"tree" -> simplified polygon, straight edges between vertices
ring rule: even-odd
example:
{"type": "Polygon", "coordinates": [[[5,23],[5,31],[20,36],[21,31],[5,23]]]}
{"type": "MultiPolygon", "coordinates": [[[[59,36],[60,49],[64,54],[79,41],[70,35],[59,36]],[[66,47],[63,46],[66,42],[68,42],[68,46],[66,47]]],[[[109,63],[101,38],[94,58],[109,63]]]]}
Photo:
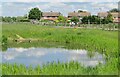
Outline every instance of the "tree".
{"type": "Polygon", "coordinates": [[[26,15],[25,13],[24,18],[27,19],[28,17],[27,13],[26,15]]]}
{"type": "Polygon", "coordinates": [[[38,9],[40,8],[32,8],[30,11],[28,16],[30,20],[31,19],[40,20],[41,16],[42,18],[42,12],[38,9]]]}
{"type": "Polygon", "coordinates": [[[2,21],[7,22],[12,22],[12,18],[10,17],[4,17],[3,16],[2,21]]]}
{"type": "Polygon", "coordinates": [[[65,23],[66,22],[66,18],[63,16],[59,16],[58,19],[59,22],[61,22],[65,23]]]}
{"type": "Polygon", "coordinates": [[[17,16],[16,19],[17,22],[21,22],[21,20],[27,19],[23,17],[25,16],[17,16]]]}
{"type": "Polygon", "coordinates": [[[84,12],[82,10],[78,10],[78,14],[80,12],[84,12]]]}
{"type": "Polygon", "coordinates": [[[78,21],[79,23],[79,18],[75,16],[71,18],[71,21],[75,23],[76,26],[78,21]]]}
{"type": "Polygon", "coordinates": [[[97,23],[97,22],[99,18],[97,16],[93,15],[89,17],[92,17],[89,19],[91,24],[97,23]]]}
{"type": "Polygon", "coordinates": [[[108,12],[118,12],[120,11],[116,8],[112,9],[108,12]]]}
{"type": "Polygon", "coordinates": [[[87,16],[83,17],[82,21],[81,19],[82,23],[87,24],[88,23],[95,24],[93,23],[98,23],[99,19],[100,20],[98,16],[92,15],[94,16],[87,16]]]}
{"type": "Polygon", "coordinates": [[[88,17],[86,16],[81,19],[82,23],[87,24],[88,22],[88,17]]]}
{"type": "Polygon", "coordinates": [[[107,17],[108,22],[112,23],[113,21],[113,16],[109,13],[107,17]]]}
{"type": "Polygon", "coordinates": [[[102,24],[108,24],[109,22],[110,21],[106,18],[105,18],[101,20],[102,24]]]}
{"type": "Polygon", "coordinates": [[[2,51],[6,51],[7,49],[8,40],[6,36],[2,35],[2,42],[1,40],[2,44],[2,51]]]}
{"type": "Polygon", "coordinates": [[[58,22],[64,23],[65,27],[66,25],[67,19],[63,16],[59,16],[57,20],[58,20],[58,22]]]}
{"type": "Polygon", "coordinates": [[[23,16],[18,16],[16,17],[2,17],[2,21],[5,22],[29,22],[29,20],[23,16]]]}
{"type": "Polygon", "coordinates": [[[12,21],[15,22],[16,22],[16,17],[12,17],[12,21]]]}

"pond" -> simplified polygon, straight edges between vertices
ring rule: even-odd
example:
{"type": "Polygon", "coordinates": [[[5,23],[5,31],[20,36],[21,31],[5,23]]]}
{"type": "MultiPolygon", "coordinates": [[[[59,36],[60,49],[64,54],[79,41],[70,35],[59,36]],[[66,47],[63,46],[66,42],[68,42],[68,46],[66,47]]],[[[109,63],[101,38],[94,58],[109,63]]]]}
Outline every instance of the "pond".
{"type": "Polygon", "coordinates": [[[103,55],[97,52],[90,52],[86,50],[80,49],[71,49],[59,48],[53,47],[49,48],[41,47],[31,47],[27,48],[19,47],[12,47],[14,48],[9,48],[5,51],[7,52],[1,52],[2,56],[2,62],[5,63],[7,62],[8,63],[14,64],[13,63],[23,64],[27,66],[32,65],[33,67],[37,65],[41,65],[45,64],[49,62],[61,62],[65,63],[63,62],[77,61],[82,65],[86,67],[87,66],[91,66],[93,67],[99,64],[99,63],[104,64],[105,64],[105,59],[103,55]]]}

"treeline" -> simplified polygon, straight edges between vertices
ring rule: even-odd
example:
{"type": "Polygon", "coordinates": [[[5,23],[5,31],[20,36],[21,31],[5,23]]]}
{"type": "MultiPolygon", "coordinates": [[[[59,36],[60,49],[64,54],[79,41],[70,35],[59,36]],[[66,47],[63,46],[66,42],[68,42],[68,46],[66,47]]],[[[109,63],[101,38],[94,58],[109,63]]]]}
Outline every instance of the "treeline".
{"type": "Polygon", "coordinates": [[[4,22],[30,22],[30,20],[23,16],[19,16],[17,17],[1,17],[1,21],[4,22]]]}
{"type": "MultiPolygon", "coordinates": [[[[81,20],[77,17],[73,17],[69,20],[65,18],[67,17],[61,16],[59,16],[57,20],[56,19],[55,23],[61,22],[59,23],[73,22],[76,24],[80,22],[84,24],[104,24],[113,23],[113,16],[109,13],[107,17],[102,18],[94,15],[90,16],[86,16],[81,19],[81,20]]],[[[39,8],[32,8],[28,13],[28,15],[21,16],[15,17],[1,17],[1,20],[4,22],[30,22],[30,20],[38,20],[39,21],[41,19],[42,15],[41,9],[40,11],[39,8]]],[[[119,12],[119,10],[115,8],[116,9],[113,9],[107,12],[119,12]]],[[[84,12],[81,10],[77,11],[80,12],[84,12]]]]}
{"type": "Polygon", "coordinates": [[[104,18],[100,18],[100,17],[94,15],[90,16],[86,16],[82,18],[81,22],[84,24],[104,24],[113,23],[113,18],[111,14],[108,15],[108,16],[104,18]]]}

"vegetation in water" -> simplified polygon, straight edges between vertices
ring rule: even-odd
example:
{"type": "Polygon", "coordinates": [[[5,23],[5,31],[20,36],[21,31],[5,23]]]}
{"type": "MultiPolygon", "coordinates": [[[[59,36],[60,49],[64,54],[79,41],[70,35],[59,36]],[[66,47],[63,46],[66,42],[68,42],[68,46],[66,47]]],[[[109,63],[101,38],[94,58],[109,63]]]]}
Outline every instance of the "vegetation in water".
{"type": "Polygon", "coordinates": [[[44,64],[43,66],[39,66],[39,65],[35,67],[30,66],[26,67],[25,65],[19,64],[12,64],[6,63],[2,65],[2,74],[5,75],[116,75],[118,74],[116,70],[117,67],[115,63],[115,65],[107,64],[104,66],[100,64],[98,66],[94,67],[84,67],[81,65],[80,64],[80,63],[72,61],[68,63],[61,63],[58,61],[57,63],[55,62],[44,64]]]}

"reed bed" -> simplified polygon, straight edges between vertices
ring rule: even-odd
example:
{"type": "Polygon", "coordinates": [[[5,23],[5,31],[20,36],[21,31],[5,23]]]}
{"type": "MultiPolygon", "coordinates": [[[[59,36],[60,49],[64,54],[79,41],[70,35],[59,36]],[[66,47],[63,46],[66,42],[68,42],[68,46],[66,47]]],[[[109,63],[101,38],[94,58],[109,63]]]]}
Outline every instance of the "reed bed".
{"type": "Polygon", "coordinates": [[[44,66],[39,66],[39,65],[35,67],[30,66],[26,67],[25,65],[19,64],[12,64],[6,63],[2,65],[2,74],[5,75],[117,75],[118,73],[116,72],[119,72],[115,69],[117,69],[117,66],[109,64],[109,67],[107,64],[103,66],[103,65],[100,64],[95,67],[83,67],[83,65],[80,65],[80,63],[72,61],[68,63],[63,63],[57,62],[59,63],[53,62],[49,63],[42,65],[44,66]]]}

